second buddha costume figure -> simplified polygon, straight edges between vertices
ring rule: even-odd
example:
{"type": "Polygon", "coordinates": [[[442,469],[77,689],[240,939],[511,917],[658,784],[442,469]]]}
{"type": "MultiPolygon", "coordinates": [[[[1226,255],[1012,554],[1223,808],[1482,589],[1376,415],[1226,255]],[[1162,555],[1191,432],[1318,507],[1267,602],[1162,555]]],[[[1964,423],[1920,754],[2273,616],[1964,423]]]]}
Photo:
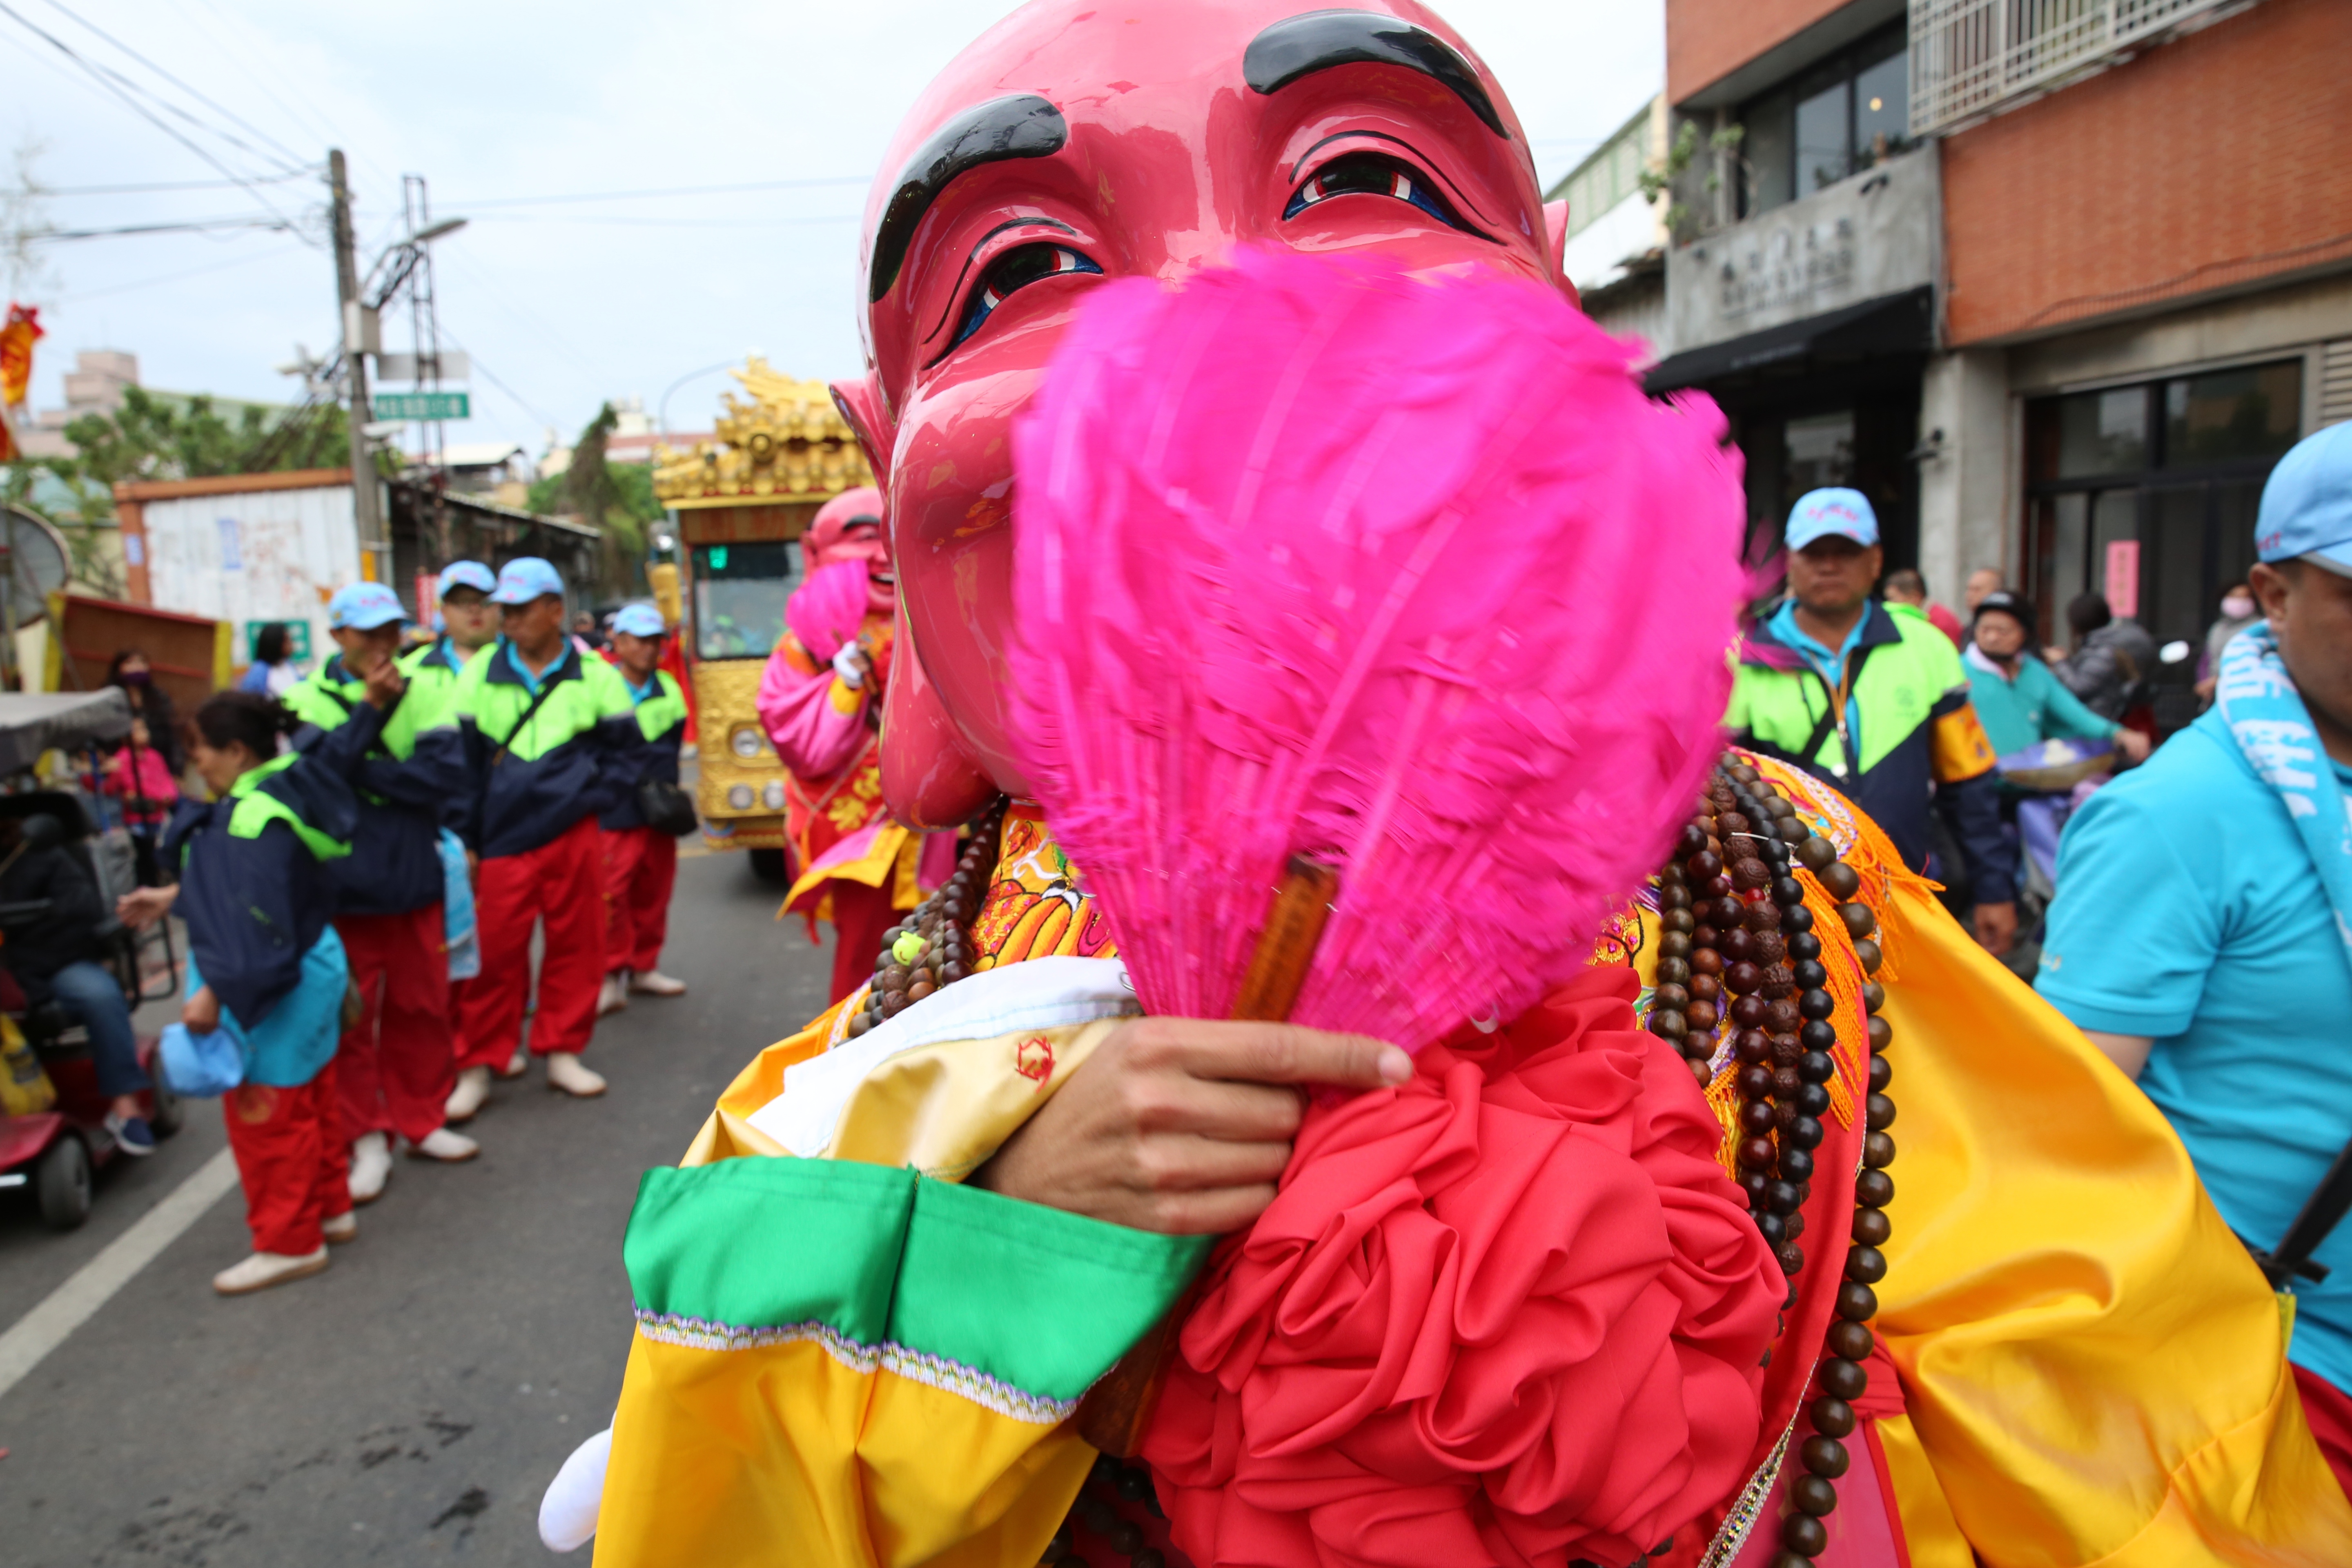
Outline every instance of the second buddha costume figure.
{"type": "Polygon", "coordinates": [[[293,743],[309,751],[348,724],[366,700],[367,679],[380,666],[392,665],[390,710],[354,767],[360,817],[351,854],[330,864],[336,892],[336,921],[360,1003],[357,1017],[344,1032],[338,1055],[338,1126],[352,1155],[351,1194],[362,1205],[380,1195],[391,1173],[393,1138],[420,1157],[453,1162],[470,1160],[479,1152],[473,1140],[446,1128],[445,1105],[456,1084],[438,821],[446,802],[464,795],[467,775],[462,746],[446,701],[446,688],[411,679],[396,661],[405,612],[389,587],[362,581],[340,589],[330,602],[330,628],[340,650],[287,694],[286,704],[302,722],[293,743]]]}
{"type": "Polygon", "coordinates": [[[892,674],[897,589],[878,490],[866,487],[846,491],[820,509],[803,542],[808,578],[787,603],[787,628],[766,667],[757,701],[761,724],[789,773],[787,820],[797,875],[783,909],[805,916],[813,941],[819,920],[832,922],[837,933],[831,996],[837,1002],[869,977],[871,956],[888,928],[946,875],[952,858],[952,836],[914,833],[887,816],[882,797],[879,720],[892,674]]]}
{"type": "Polygon", "coordinates": [[[462,837],[478,858],[477,912],[482,972],[457,986],[459,1077],[447,1106],[448,1120],[460,1122],[478,1113],[488,1097],[493,1070],[505,1072],[517,1057],[531,984],[530,943],[533,927],[544,921],[546,936],[528,1044],[531,1055],[546,1060],[549,1087],[581,1098],[603,1094],[605,1081],[579,1060],[592,1035],[604,971],[604,904],[597,816],[638,782],[646,746],[629,691],[620,674],[602,658],[583,656],[565,635],[562,578],[542,558],[520,557],[504,565],[492,598],[501,608],[501,638],[468,662],[454,690],[454,717],[465,744],[469,778],[462,837]]]}

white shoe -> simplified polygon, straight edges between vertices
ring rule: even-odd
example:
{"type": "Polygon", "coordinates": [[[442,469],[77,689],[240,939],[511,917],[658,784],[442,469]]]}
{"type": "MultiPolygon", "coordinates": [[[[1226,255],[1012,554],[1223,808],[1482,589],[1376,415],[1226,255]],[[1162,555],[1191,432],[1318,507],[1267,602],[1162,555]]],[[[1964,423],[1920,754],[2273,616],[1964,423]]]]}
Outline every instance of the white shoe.
{"type": "Polygon", "coordinates": [[[635,991],[657,996],[671,997],[685,994],[688,988],[686,983],[656,970],[641,973],[630,972],[630,986],[635,991]]]}
{"type": "Polygon", "coordinates": [[[283,1255],[258,1251],[213,1277],[213,1287],[220,1295],[232,1296],[253,1292],[320,1272],[329,1266],[328,1248],[324,1244],[308,1255],[283,1255]]]}
{"type": "Polygon", "coordinates": [[[595,1098],[606,1092],[606,1080],[600,1075],[586,1068],[574,1053],[551,1053],[547,1059],[547,1078],[550,1087],[577,1098],[595,1098]]]}
{"type": "Polygon", "coordinates": [[[596,1007],[596,1016],[601,1017],[626,1008],[628,1005],[624,971],[607,973],[603,983],[596,1007]]]}
{"type": "Polygon", "coordinates": [[[514,1052],[506,1064],[498,1070],[497,1076],[503,1080],[512,1080],[520,1079],[526,1075],[529,1069],[530,1058],[527,1047],[519,1043],[514,1052]]]}
{"type": "Polygon", "coordinates": [[[468,1136],[450,1131],[446,1126],[435,1130],[424,1139],[408,1144],[411,1156],[448,1163],[461,1163],[475,1158],[479,1152],[479,1144],[468,1136]]]}
{"type": "Polygon", "coordinates": [[[323,1219],[321,1223],[321,1230],[324,1240],[331,1244],[344,1244],[355,1239],[358,1230],[355,1213],[348,1211],[341,1215],[323,1219]]]}
{"type": "Polygon", "coordinates": [[[457,1087],[445,1104],[445,1114],[448,1122],[455,1124],[470,1121],[482,1108],[490,1094],[490,1076],[488,1068],[478,1066],[465,1068],[459,1074],[457,1087]]]}
{"type": "Polygon", "coordinates": [[[393,1167],[386,1135],[379,1131],[364,1134],[352,1144],[348,1185],[350,1195],[354,1205],[365,1205],[373,1202],[382,1194],[393,1167]]]}

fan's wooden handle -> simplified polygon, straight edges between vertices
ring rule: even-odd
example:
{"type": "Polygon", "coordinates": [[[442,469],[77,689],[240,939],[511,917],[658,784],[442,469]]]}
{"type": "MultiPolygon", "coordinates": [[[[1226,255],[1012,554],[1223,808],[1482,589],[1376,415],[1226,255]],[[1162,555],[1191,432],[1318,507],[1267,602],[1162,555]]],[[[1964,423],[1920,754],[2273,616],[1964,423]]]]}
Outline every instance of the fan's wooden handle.
{"type": "MultiPolygon", "coordinates": [[[[1285,1021],[1297,1002],[1338,891],[1338,875],[1331,867],[1294,855],[1275,893],[1265,925],[1255,947],[1231,1015],[1236,1020],[1285,1021]]],[[[1131,1458],[1138,1450],[1145,1424],[1160,1391],[1179,1325],[1189,1312],[1194,1296],[1189,1289],[1169,1314],[1147,1331],[1113,1368],[1085,1394],[1074,1417],[1079,1436],[1099,1450],[1118,1458],[1131,1458]]]]}

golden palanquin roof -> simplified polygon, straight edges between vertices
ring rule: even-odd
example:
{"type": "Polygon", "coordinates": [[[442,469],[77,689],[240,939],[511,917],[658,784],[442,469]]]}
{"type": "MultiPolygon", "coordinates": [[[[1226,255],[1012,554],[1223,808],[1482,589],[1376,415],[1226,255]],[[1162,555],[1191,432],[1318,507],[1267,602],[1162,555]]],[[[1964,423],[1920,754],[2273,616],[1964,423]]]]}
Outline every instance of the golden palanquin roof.
{"type": "Polygon", "coordinates": [[[657,445],[653,455],[656,497],[669,507],[688,508],[741,505],[763,500],[821,501],[874,480],[863,453],[823,381],[798,381],[774,372],[761,356],[752,355],[744,368],[731,372],[750,396],[724,394],[725,411],[716,423],[717,443],[702,442],[685,453],[657,445]]]}

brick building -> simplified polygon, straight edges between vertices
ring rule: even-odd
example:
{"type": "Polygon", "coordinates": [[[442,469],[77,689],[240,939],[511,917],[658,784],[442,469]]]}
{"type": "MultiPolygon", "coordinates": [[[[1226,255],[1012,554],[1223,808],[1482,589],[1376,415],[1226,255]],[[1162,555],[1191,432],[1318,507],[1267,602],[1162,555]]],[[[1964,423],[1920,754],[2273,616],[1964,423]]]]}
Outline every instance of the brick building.
{"type": "Polygon", "coordinates": [[[2096,589],[2165,640],[2199,638],[2221,591],[2250,561],[2252,510],[2272,463],[2302,435],[2352,414],[2352,165],[2339,151],[2352,111],[2352,6],[2340,0],[2092,0],[2067,5],[1975,0],[1666,0],[1668,100],[1677,126],[1695,124],[1701,150],[1676,191],[1683,217],[1665,268],[1672,354],[1652,384],[1705,386],[1726,405],[1749,463],[1750,510],[1760,537],[1810,485],[1853,482],[1880,505],[1893,564],[1917,564],[1949,600],[1971,568],[1997,565],[2041,604],[2053,641],[2064,642],[2064,602],[2096,589]]]}

